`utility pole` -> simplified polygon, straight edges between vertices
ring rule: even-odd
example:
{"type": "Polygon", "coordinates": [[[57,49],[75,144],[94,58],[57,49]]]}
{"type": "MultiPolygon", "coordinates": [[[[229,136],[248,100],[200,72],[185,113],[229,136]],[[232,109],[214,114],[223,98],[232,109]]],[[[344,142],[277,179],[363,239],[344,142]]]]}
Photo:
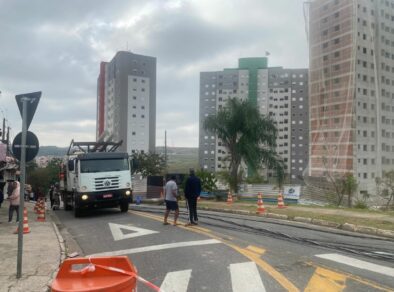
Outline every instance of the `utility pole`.
{"type": "Polygon", "coordinates": [[[9,151],[9,140],[10,128],[8,125],[7,129],[7,133],[6,137],[5,142],[7,146],[7,151],[9,151]]]}

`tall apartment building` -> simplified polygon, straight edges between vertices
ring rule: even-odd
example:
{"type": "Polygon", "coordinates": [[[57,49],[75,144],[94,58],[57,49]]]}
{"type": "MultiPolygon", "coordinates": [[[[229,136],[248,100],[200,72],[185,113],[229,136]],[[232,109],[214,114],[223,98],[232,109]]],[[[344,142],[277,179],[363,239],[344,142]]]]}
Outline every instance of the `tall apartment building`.
{"type": "Polygon", "coordinates": [[[309,175],[316,177],[327,174],[340,175],[351,173],[358,179],[360,191],[374,194],[375,186],[375,177],[382,177],[382,171],[393,169],[394,157],[394,2],[378,0],[316,0],[311,2],[309,9],[310,79],[310,160],[309,175]]]}
{"type": "MultiPolygon", "coordinates": [[[[285,69],[281,67],[267,68],[267,58],[240,58],[238,68],[226,69],[222,71],[200,73],[200,108],[199,163],[201,168],[210,171],[223,171],[229,166],[225,160],[228,155],[227,150],[216,136],[204,130],[203,125],[205,119],[210,115],[215,115],[217,111],[224,107],[229,98],[238,98],[242,100],[248,99],[255,103],[261,114],[271,116],[278,129],[277,152],[283,159],[287,167],[286,172],[292,180],[296,180],[302,175],[308,163],[308,73],[307,69],[285,69]]],[[[267,170],[262,174],[272,176],[272,172],[267,170]]]]}
{"type": "Polygon", "coordinates": [[[100,65],[100,72],[97,83],[97,117],[96,136],[97,140],[109,140],[118,141],[123,140],[123,145],[118,149],[132,153],[136,151],[155,152],[156,108],[156,58],[135,54],[125,51],[119,51],[110,62],[102,62],[100,65]]]}

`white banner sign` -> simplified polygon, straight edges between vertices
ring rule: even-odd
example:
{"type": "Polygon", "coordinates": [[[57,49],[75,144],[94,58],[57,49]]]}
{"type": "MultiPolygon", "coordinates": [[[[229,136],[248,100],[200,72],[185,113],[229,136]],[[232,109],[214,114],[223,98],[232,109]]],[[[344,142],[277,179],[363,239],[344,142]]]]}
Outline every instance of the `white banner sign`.
{"type": "Polygon", "coordinates": [[[284,198],[287,199],[294,199],[298,200],[300,197],[301,190],[301,186],[285,186],[284,189],[284,198]]]}

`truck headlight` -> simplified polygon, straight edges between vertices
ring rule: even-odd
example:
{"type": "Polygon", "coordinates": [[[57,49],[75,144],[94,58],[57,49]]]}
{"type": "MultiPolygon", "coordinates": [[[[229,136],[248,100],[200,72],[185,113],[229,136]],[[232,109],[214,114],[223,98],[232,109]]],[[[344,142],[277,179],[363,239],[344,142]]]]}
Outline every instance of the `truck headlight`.
{"type": "Polygon", "coordinates": [[[131,185],[131,183],[127,182],[126,185],[126,187],[130,187],[131,185]]]}
{"type": "Polygon", "coordinates": [[[87,187],[86,186],[82,186],[81,189],[82,191],[86,191],[87,189],[87,187]]]}
{"type": "Polygon", "coordinates": [[[130,192],[132,191],[128,190],[124,193],[128,196],[132,193],[130,192]]]}
{"type": "Polygon", "coordinates": [[[88,199],[88,195],[87,194],[83,194],[85,195],[82,195],[81,199],[83,200],[87,200],[88,199]]]}

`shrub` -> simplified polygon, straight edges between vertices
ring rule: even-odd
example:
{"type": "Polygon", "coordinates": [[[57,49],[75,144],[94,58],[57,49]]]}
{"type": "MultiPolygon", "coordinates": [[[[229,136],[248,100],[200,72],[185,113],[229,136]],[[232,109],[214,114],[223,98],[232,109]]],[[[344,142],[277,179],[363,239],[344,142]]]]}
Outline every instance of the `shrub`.
{"type": "Polygon", "coordinates": [[[354,204],[354,208],[359,209],[368,209],[368,206],[365,201],[357,199],[355,203],[354,204]]]}

